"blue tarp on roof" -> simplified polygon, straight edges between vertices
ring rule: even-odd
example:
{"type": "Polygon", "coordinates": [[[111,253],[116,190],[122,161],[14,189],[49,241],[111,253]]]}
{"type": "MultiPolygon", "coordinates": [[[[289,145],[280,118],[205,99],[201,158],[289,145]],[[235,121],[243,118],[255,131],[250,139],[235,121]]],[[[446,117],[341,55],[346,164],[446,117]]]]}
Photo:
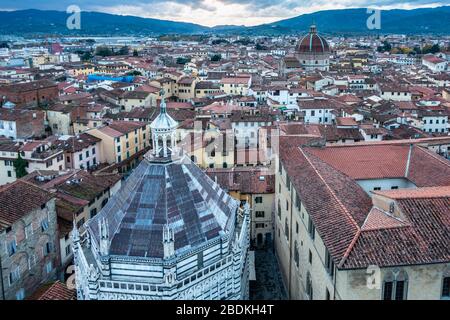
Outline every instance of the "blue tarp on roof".
{"type": "Polygon", "coordinates": [[[89,74],[87,81],[90,82],[107,81],[122,82],[129,83],[133,83],[134,79],[134,76],[126,76],[118,77],[103,75],[91,74],[90,76],[89,74]]]}

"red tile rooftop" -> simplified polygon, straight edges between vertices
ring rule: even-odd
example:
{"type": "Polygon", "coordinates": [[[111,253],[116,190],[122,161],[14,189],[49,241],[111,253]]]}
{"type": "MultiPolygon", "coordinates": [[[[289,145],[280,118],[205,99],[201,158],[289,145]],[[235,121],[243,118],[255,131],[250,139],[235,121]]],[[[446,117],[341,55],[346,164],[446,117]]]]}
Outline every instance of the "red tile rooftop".
{"type": "Polygon", "coordinates": [[[55,283],[43,286],[36,291],[28,300],[60,300],[58,301],[67,300],[76,300],[76,289],[70,289],[63,283],[57,280],[55,283]]]}
{"type": "Polygon", "coordinates": [[[383,229],[395,228],[407,226],[408,224],[390,215],[378,208],[374,207],[369,213],[366,220],[361,228],[362,231],[376,230],[383,229]]]}
{"type": "Polygon", "coordinates": [[[413,198],[417,199],[422,198],[441,198],[450,197],[450,186],[443,186],[441,187],[428,187],[413,189],[402,189],[396,190],[378,191],[374,191],[373,194],[384,196],[393,199],[408,199],[413,198]]]}
{"type": "Polygon", "coordinates": [[[339,269],[363,269],[370,265],[376,265],[383,267],[443,263],[450,261],[450,252],[447,247],[450,242],[449,222],[450,206],[450,162],[439,160],[438,156],[420,147],[413,147],[407,179],[424,188],[381,192],[377,196],[384,195],[394,199],[400,215],[395,217],[374,206],[375,198],[371,199],[355,180],[355,175],[362,177],[395,174],[404,174],[403,170],[407,161],[410,147],[400,145],[388,146],[356,147],[326,148],[295,147],[288,141],[282,141],[284,144],[280,155],[283,166],[289,175],[294,187],[313,222],[317,231],[339,269]],[[381,161],[386,166],[392,165],[389,160],[396,160],[392,168],[383,168],[377,163],[381,161]]]}
{"type": "Polygon", "coordinates": [[[348,117],[337,117],[336,120],[337,125],[340,126],[357,126],[358,124],[355,120],[354,118],[348,117]]]}
{"type": "Polygon", "coordinates": [[[49,200],[53,198],[53,195],[46,191],[28,182],[18,180],[15,182],[7,185],[0,188],[0,231],[14,223],[32,211],[37,209],[41,209],[41,206],[45,205],[49,200]]]}

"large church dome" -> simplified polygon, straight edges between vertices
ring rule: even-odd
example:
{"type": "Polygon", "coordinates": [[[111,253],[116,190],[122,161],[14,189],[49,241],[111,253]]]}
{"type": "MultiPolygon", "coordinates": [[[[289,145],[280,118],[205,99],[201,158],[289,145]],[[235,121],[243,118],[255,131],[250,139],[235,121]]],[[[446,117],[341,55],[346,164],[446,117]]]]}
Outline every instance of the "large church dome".
{"type": "Polygon", "coordinates": [[[306,54],[311,53],[315,54],[326,53],[330,53],[330,48],[328,43],[325,38],[324,38],[317,33],[316,25],[311,25],[310,32],[301,39],[298,44],[296,50],[297,53],[301,53],[306,54]]]}

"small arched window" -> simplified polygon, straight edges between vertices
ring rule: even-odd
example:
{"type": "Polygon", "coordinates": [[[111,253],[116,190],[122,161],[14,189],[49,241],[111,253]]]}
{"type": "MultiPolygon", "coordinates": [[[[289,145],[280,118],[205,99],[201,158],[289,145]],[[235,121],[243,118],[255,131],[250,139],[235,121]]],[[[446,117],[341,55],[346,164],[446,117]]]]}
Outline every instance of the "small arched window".
{"type": "Polygon", "coordinates": [[[382,294],[383,300],[406,300],[407,296],[408,284],[408,276],[406,272],[402,270],[401,271],[397,270],[397,271],[388,272],[384,277],[383,286],[383,290],[382,294]]]}
{"type": "Polygon", "coordinates": [[[311,276],[310,272],[308,271],[306,279],[306,293],[308,297],[309,300],[313,300],[313,288],[311,276]]]}
{"type": "Polygon", "coordinates": [[[285,221],[285,235],[287,239],[288,241],[289,239],[289,228],[288,219],[286,216],[285,221]]]}
{"type": "Polygon", "coordinates": [[[450,299],[450,267],[447,267],[443,274],[442,287],[441,297],[444,299],[450,299]]]}
{"type": "Polygon", "coordinates": [[[297,241],[295,241],[294,246],[294,261],[297,268],[299,267],[299,252],[298,245],[297,241]]]}
{"type": "Polygon", "coordinates": [[[278,208],[277,212],[278,210],[278,216],[280,220],[281,218],[281,202],[279,198],[278,203],[278,208]]]}
{"type": "Polygon", "coordinates": [[[395,206],[394,202],[391,202],[389,208],[389,213],[393,214],[395,210],[395,206]]]}

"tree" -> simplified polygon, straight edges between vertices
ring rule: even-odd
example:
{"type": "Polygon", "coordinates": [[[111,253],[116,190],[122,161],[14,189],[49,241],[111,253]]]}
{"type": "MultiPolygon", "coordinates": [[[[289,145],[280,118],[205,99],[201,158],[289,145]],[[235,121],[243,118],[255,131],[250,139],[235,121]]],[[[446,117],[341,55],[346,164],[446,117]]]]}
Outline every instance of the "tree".
{"type": "Polygon", "coordinates": [[[268,49],[267,48],[259,43],[257,43],[255,47],[255,49],[259,51],[264,50],[268,49]]]}
{"type": "Polygon", "coordinates": [[[134,70],[129,72],[128,71],[127,75],[132,76],[142,76],[142,73],[136,70],[134,70]]]}
{"type": "Polygon", "coordinates": [[[437,44],[436,44],[432,46],[430,50],[430,52],[434,54],[440,52],[441,50],[439,45],[437,44]]]}
{"type": "Polygon", "coordinates": [[[84,61],[90,61],[93,57],[91,53],[92,52],[87,51],[85,52],[81,55],[81,60],[84,61]]]}
{"type": "Polygon", "coordinates": [[[97,42],[93,39],[87,39],[85,40],[86,44],[87,44],[91,46],[95,44],[97,42]]]}
{"type": "Polygon", "coordinates": [[[254,42],[247,38],[243,39],[237,40],[233,43],[235,44],[239,44],[246,45],[253,44],[254,42]]]}
{"type": "Polygon", "coordinates": [[[179,57],[178,59],[177,57],[176,63],[182,65],[186,64],[186,63],[190,62],[190,59],[181,57],[179,57]]]}
{"type": "Polygon", "coordinates": [[[216,45],[224,43],[227,44],[230,42],[225,39],[216,39],[211,41],[212,45],[216,45]]]}
{"type": "Polygon", "coordinates": [[[139,55],[137,50],[135,48],[133,51],[133,55],[134,57],[138,57],[139,55]]]}
{"type": "Polygon", "coordinates": [[[413,50],[415,53],[416,54],[421,54],[422,52],[421,48],[419,46],[415,46],[413,49],[413,50]]]}
{"type": "Polygon", "coordinates": [[[104,57],[113,55],[113,54],[112,50],[108,47],[104,46],[100,46],[96,48],[96,52],[95,53],[96,55],[104,57]]]}
{"type": "Polygon", "coordinates": [[[211,59],[212,62],[217,62],[221,60],[222,58],[223,57],[219,54],[216,54],[212,56],[211,59]]]}
{"type": "Polygon", "coordinates": [[[128,55],[129,53],[129,48],[128,46],[125,46],[121,47],[119,51],[119,55],[128,55]]]}
{"type": "Polygon", "coordinates": [[[13,163],[14,169],[15,167],[16,177],[19,179],[27,175],[28,174],[26,170],[27,162],[27,161],[23,159],[19,153],[18,157],[13,163]]]}
{"type": "Polygon", "coordinates": [[[389,42],[385,40],[383,43],[383,45],[377,48],[377,51],[380,52],[390,52],[392,50],[392,46],[389,42]]]}
{"type": "Polygon", "coordinates": [[[433,44],[435,45],[427,45],[423,47],[422,52],[424,54],[434,54],[440,52],[440,46],[437,44],[433,44]]]}

